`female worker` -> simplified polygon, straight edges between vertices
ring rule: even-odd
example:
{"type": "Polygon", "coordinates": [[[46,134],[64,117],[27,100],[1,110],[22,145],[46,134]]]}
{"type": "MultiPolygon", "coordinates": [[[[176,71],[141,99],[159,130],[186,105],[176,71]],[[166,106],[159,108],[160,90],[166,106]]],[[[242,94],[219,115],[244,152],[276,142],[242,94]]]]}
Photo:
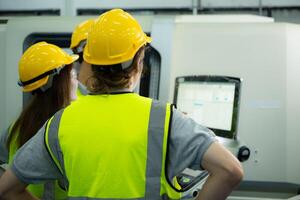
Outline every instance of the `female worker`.
{"type": "Polygon", "coordinates": [[[158,102],[132,93],[142,74],[145,45],[152,40],[144,33],[136,20],[129,14],[120,9],[114,9],[101,15],[92,27],[87,39],[87,44],[84,50],[84,60],[89,64],[90,74],[87,84],[90,94],[55,114],[26,146],[18,152],[11,168],[0,178],[0,197],[16,197],[29,197],[24,188],[24,183],[30,183],[35,180],[45,178],[56,179],[61,173],[65,179],[65,185],[68,189],[68,197],[75,200],[84,199],[148,199],[152,200],[165,199],[180,199],[180,195],[170,183],[175,176],[187,167],[195,169],[205,168],[210,174],[200,193],[198,198],[202,200],[214,200],[225,199],[243,176],[241,165],[233,155],[217,142],[209,130],[201,126],[178,111],[172,109],[170,105],[158,102]],[[28,152],[40,158],[44,157],[43,161],[35,162],[23,158],[28,152]],[[32,175],[32,170],[24,167],[35,168],[36,175],[32,175]]]}
{"type": "Polygon", "coordinates": [[[86,70],[86,67],[84,67],[88,64],[83,60],[83,51],[86,44],[86,41],[87,37],[92,25],[93,25],[95,20],[93,19],[89,19],[82,22],[76,26],[72,34],[71,39],[70,49],[74,52],[72,53],[79,55],[79,59],[74,63],[74,67],[77,73],[79,82],[78,83],[77,98],[79,99],[83,96],[87,95],[88,93],[87,89],[86,88],[86,81],[88,77],[86,76],[90,73],[86,70]]]}
{"type": "MultiPolygon", "coordinates": [[[[35,135],[35,134],[51,116],[61,109],[69,105],[71,101],[76,99],[77,80],[72,70],[72,64],[78,57],[77,55],[71,56],[67,54],[57,46],[44,42],[40,42],[33,45],[25,51],[19,62],[19,74],[20,78],[19,85],[23,87],[23,92],[31,92],[33,96],[30,102],[25,107],[15,122],[11,126],[6,133],[1,135],[0,142],[0,163],[8,163],[12,164],[12,159],[16,151],[35,135]]],[[[37,197],[47,199],[52,197],[56,199],[66,199],[66,192],[62,190],[56,184],[56,190],[51,190],[53,182],[48,182],[44,184],[34,185],[29,185],[28,190],[37,197]]],[[[32,157],[31,159],[36,159],[32,157]]]]}

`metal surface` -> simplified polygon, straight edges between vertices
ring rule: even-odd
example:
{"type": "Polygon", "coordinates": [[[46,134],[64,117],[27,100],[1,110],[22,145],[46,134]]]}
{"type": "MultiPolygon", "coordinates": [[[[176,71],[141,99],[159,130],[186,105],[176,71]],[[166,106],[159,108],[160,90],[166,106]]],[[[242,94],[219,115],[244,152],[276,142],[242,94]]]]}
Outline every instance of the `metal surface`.
{"type": "MultiPolygon", "coordinates": [[[[120,1],[104,0],[100,1],[96,0],[54,0],[50,1],[28,0],[26,2],[21,0],[0,0],[0,10],[11,11],[45,10],[49,10],[58,9],[62,16],[75,16],[79,9],[108,9],[114,8],[133,9],[171,9],[188,9],[194,12],[198,12],[193,9],[193,5],[198,4],[199,6],[198,0],[154,0],[150,1],[146,0],[138,0],[140,1],[128,0],[120,1]]],[[[228,0],[201,0],[201,8],[208,8],[206,9],[215,8],[245,8],[249,7],[254,8],[260,8],[256,1],[234,0],[236,1],[228,0]]],[[[265,0],[260,4],[265,7],[285,7],[300,6],[300,2],[297,0],[273,1],[275,0],[265,0]]]]}
{"type": "Polygon", "coordinates": [[[300,81],[297,77],[300,73],[299,65],[300,61],[299,53],[300,45],[300,27],[296,25],[277,23],[235,23],[232,19],[231,23],[212,21],[206,23],[192,19],[176,20],[167,26],[167,21],[156,22],[152,29],[153,36],[161,39],[153,40],[153,44],[164,56],[167,51],[166,58],[162,60],[162,75],[164,81],[160,88],[160,99],[166,101],[172,101],[175,82],[175,78],[179,76],[198,75],[223,75],[239,77],[243,77],[243,88],[241,96],[240,116],[238,125],[239,129],[238,135],[249,147],[252,153],[249,160],[243,163],[245,174],[245,180],[300,183],[300,162],[297,151],[300,140],[299,134],[300,130],[299,122],[300,116],[300,92],[300,81]]]}
{"type": "MultiPolygon", "coordinates": [[[[6,70],[5,64],[6,58],[5,52],[6,46],[6,29],[7,25],[5,24],[0,24],[0,47],[1,45],[0,52],[0,71],[1,69],[0,78],[0,91],[4,92],[7,83],[6,82],[6,78],[5,74],[6,70]]],[[[5,129],[5,125],[6,115],[4,111],[6,104],[6,100],[3,95],[0,99],[0,132],[5,129]]],[[[4,95],[4,93],[1,94],[4,95]]]]}

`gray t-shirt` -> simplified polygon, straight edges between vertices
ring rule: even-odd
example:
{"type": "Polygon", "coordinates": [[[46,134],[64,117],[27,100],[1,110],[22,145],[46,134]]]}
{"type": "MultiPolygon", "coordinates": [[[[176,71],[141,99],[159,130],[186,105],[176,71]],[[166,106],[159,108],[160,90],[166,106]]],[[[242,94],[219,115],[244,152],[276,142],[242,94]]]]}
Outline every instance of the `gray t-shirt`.
{"type": "Polygon", "coordinates": [[[14,173],[22,182],[30,184],[35,184],[42,183],[48,180],[52,180],[61,179],[62,177],[57,167],[47,151],[45,144],[44,138],[45,128],[45,124],[38,132],[35,136],[34,136],[18,150],[14,158],[11,168],[14,173]]]}
{"type": "MultiPolygon", "coordinates": [[[[169,156],[169,165],[168,176],[169,178],[173,177],[184,170],[187,167],[200,170],[201,162],[203,155],[211,144],[216,140],[212,131],[198,124],[193,120],[177,110],[173,110],[173,114],[170,139],[169,156]]],[[[15,156],[11,169],[22,182],[29,183],[39,183],[48,180],[58,179],[61,178],[60,173],[46,149],[44,141],[45,124],[34,137],[21,147],[15,156]]]]}

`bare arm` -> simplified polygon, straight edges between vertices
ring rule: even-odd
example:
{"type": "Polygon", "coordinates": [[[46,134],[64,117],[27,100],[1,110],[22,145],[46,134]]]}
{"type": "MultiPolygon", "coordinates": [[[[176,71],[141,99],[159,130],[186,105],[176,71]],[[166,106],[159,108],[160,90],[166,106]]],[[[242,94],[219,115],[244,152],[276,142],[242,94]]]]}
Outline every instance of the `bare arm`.
{"type": "Polygon", "coordinates": [[[243,177],[243,170],[241,165],[239,162],[227,149],[217,142],[213,142],[204,155],[202,162],[203,168],[207,170],[210,175],[204,185],[198,196],[197,200],[225,200],[230,194],[236,185],[239,184],[243,177]]]}
{"type": "Polygon", "coordinates": [[[18,179],[9,168],[1,177],[0,180],[0,199],[3,200],[37,200],[37,198],[36,198],[29,193],[26,189],[27,185],[18,180],[18,179]]]}

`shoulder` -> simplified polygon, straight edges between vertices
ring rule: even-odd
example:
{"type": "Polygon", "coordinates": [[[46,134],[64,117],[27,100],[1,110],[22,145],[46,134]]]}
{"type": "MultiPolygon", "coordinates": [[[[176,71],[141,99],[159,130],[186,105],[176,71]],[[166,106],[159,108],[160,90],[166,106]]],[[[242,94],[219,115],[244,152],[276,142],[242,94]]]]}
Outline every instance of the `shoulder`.
{"type": "Polygon", "coordinates": [[[213,137],[216,135],[211,130],[204,126],[196,122],[190,117],[186,114],[185,114],[180,111],[176,109],[172,109],[172,118],[171,127],[173,131],[172,131],[175,136],[178,134],[181,135],[195,135],[195,134],[199,135],[204,135],[209,137],[213,137]]]}

